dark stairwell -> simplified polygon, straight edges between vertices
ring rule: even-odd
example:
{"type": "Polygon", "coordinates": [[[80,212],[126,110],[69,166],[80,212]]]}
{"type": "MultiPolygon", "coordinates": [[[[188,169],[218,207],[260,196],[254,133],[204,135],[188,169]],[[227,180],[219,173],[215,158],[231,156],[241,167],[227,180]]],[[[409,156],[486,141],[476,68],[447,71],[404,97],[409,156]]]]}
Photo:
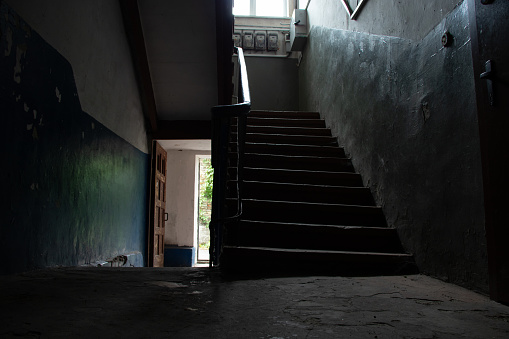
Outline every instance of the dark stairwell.
{"type": "MultiPolygon", "coordinates": [[[[219,262],[221,267],[228,272],[295,274],[382,275],[415,272],[416,267],[410,254],[405,253],[400,243],[396,229],[388,227],[381,208],[375,205],[369,189],[363,186],[361,177],[355,171],[349,159],[317,112],[293,112],[251,111],[247,116],[243,177],[241,185],[241,217],[225,220],[223,244],[219,262]]],[[[237,126],[234,120],[229,148],[226,193],[226,212],[228,216],[238,215],[239,209],[237,190],[237,153],[236,134],[237,126]]]]}

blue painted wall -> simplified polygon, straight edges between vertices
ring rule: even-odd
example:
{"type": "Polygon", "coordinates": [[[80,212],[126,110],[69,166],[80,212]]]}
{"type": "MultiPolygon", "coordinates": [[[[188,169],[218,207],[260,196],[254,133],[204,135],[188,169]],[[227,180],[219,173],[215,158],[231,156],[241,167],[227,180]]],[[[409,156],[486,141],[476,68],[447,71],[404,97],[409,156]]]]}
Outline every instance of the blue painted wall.
{"type": "Polygon", "coordinates": [[[196,247],[191,247],[183,246],[181,247],[177,246],[165,246],[164,253],[164,267],[192,267],[196,261],[196,247]]]}
{"type": "Polygon", "coordinates": [[[48,44],[4,3],[0,4],[0,104],[1,116],[0,133],[2,137],[0,148],[2,163],[0,174],[2,182],[0,212],[0,273],[9,273],[56,265],[81,265],[132,252],[146,253],[146,233],[149,157],[112,132],[81,109],[71,66],[57,51],[48,44]]]}

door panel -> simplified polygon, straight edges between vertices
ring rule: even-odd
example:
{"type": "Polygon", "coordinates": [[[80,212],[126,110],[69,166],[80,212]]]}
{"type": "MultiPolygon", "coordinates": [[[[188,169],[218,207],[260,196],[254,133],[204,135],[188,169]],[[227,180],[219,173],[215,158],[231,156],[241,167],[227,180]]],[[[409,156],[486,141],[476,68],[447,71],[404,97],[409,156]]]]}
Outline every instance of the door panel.
{"type": "Polygon", "coordinates": [[[153,150],[152,165],[153,172],[152,175],[153,180],[151,206],[151,214],[149,231],[149,266],[154,267],[164,267],[164,245],[165,223],[166,180],[166,172],[167,152],[154,140],[153,150]]]}
{"type": "Polygon", "coordinates": [[[490,287],[490,297],[499,302],[509,304],[509,214],[507,210],[509,206],[509,29],[509,0],[468,0],[476,93],[483,168],[486,232],[488,252],[490,287]]]}

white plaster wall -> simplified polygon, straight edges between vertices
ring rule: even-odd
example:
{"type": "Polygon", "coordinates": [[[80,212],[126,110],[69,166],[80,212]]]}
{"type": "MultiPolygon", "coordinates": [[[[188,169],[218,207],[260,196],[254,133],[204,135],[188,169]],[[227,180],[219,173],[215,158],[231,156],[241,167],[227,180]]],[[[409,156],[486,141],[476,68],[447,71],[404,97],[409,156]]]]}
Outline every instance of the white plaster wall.
{"type": "Polygon", "coordinates": [[[210,151],[179,150],[167,150],[167,181],[166,192],[167,196],[166,203],[166,213],[168,213],[168,220],[165,225],[165,244],[181,246],[196,246],[196,239],[197,237],[195,228],[196,224],[195,203],[196,169],[196,155],[210,155],[210,151]]]}
{"type": "Polygon", "coordinates": [[[72,65],[82,109],[118,135],[142,151],[148,154],[148,149],[144,119],[128,43],[125,35],[121,12],[117,0],[7,0],[8,4],[43,38],[66,58],[72,65]]]}
{"type": "MultiPolygon", "coordinates": [[[[341,0],[311,0],[308,7],[309,29],[313,25],[380,35],[393,36],[414,40],[419,40],[426,36],[443,18],[463,0],[367,0],[356,20],[351,20],[344,7],[341,0]]],[[[348,0],[353,11],[360,0],[348,0]]]]}

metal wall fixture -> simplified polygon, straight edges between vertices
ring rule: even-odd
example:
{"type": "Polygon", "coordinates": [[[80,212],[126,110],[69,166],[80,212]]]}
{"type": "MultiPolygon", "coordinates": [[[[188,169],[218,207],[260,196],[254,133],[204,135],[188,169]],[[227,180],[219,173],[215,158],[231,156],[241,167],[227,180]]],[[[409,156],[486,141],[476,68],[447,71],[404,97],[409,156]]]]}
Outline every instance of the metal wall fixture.
{"type": "Polygon", "coordinates": [[[441,40],[443,47],[447,47],[451,46],[451,45],[453,41],[453,36],[447,31],[445,31],[442,36],[441,40]]]}
{"type": "Polygon", "coordinates": [[[266,32],[258,31],[256,32],[255,33],[255,50],[266,50],[266,32]]]}
{"type": "Polygon", "coordinates": [[[251,31],[244,31],[243,34],[243,42],[242,44],[244,49],[254,49],[254,39],[253,32],[251,31]]]}
{"type": "Polygon", "coordinates": [[[232,36],[233,42],[234,43],[234,47],[241,47],[242,49],[242,36],[241,32],[237,31],[235,31],[232,36]]]}
{"type": "Polygon", "coordinates": [[[265,51],[272,52],[268,55],[273,55],[274,51],[278,56],[278,51],[282,50],[284,51],[286,46],[284,44],[286,35],[286,31],[269,31],[235,30],[232,35],[234,47],[239,47],[245,50],[254,50],[258,52],[265,51]],[[279,46],[281,42],[283,42],[283,46],[279,46]]]}
{"type": "Polygon", "coordinates": [[[350,16],[350,19],[355,21],[360,12],[362,8],[368,0],[361,0],[353,12],[348,1],[346,0],[341,0],[343,4],[343,5],[350,16]]]}
{"type": "Polygon", "coordinates": [[[267,50],[272,51],[277,51],[278,49],[278,33],[276,32],[268,32],[267,46],[267,50]]]}

